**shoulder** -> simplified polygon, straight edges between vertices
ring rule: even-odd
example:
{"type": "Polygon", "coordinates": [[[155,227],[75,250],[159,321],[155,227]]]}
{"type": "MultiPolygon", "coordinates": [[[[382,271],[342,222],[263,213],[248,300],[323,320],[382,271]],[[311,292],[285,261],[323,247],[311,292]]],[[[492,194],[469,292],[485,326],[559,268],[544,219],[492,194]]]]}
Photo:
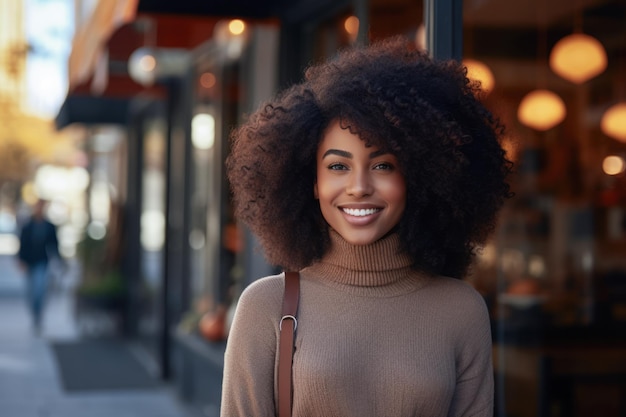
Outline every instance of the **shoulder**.
{"type": "Polygon", "coordinates": [[[461,322],[470,321],[489,321],[488,309],[485,300],[481,294],[472,286],[468,282],[450,277],[441,276],[432,279],[427,287],[427,291],[431,292],[429,299],[438,306],[438,308],[453,319],[461,322]]]}
{"type": "Polygon", "coordinates": [[[284,289],[284,274],[278,274],[261,278],[253,282],[243,290],[238,303],[237,309],[253,309],[257,311],[262,310],[273,310],[276,308],[280,309],[282,305],[282,301],[284,289]]]}
{"type": "Polygon", "coordinates": [[[272,296],[279,292],[281,296],[284,288],[284,273],[267,276],[254,281],[245,288],[242,293],[242,298],[247,297],[272,296]]]}
{"type": "Polygon", "coordinates": [[[470,284],[463,280],[444,276],[440,276],[435,278],[431,279],[429,287],[434,291],[443,292],[450,298],[457,300],[458,299],[466,299],[471,302],[475,302],[484,303],[484,300],[478,291],[470,284]]]}
{"type": "MultiPolygon", "coordinates": [[[[254,334],[258,343],[266,343],[268,347],[274,343],[281,315],[284,284],[284,279],[282,274],[265,277],[257,280],[245,288],[242,293],[237,302],[231,326],[231,335],[244,334],[254,334]]],[[[235,340],[240,340],[235,336],[235,340]]]]}

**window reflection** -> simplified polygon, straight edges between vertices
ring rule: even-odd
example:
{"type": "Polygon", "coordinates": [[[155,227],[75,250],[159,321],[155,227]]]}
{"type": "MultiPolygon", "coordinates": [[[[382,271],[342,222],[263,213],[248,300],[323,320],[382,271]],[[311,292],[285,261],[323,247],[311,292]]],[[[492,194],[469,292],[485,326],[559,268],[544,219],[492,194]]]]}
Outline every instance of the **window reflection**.
{"type": "MultiPolygon", "coordinates": [[[[601,121],[604,112],[619,100],[615,95],[626,80],[620,61],[626,56],[626,3],[603,0],[558,5],[554,2],[517,3],[511,2],[464,2],[464,58],[483,62],[494,75],[494,88],[483,98],[509,129],[505,149],[518,166],[513,185],[516,196],[508,202],[501,215],[495,236],[482,254],[470,280],[485,296],[492,316],[497,388],[497,416],[619,415],[626,407],[618,380],[626,380],[626,314],[626,240],[624,214],[626,210],[626,177],[623,166],[625,145],[602,130],[601,121]],[[578,70],[571,56],[557,58],[571,60],[564,70],[556,61],[550,63],[550,54],[558,55],[560,46],[573,32],[583,33],[600,44],[608,65],[578,70]],[[524,98],[537,90],[547,91],[559,101],[560,112],[548,120],[549,108],[542,109],[544,101],[525,107],[524,98]]],[[[591,54],[585,54],[584,64],[591,64],[591,54]]]]}

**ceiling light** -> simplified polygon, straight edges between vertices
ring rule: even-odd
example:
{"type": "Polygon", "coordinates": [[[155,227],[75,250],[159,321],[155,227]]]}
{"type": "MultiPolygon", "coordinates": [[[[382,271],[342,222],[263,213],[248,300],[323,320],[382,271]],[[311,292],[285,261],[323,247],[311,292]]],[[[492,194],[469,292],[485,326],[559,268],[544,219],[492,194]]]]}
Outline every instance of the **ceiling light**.
{"type": "Polygon", "coordinates": [[[601,129],[604,134],[618,140],[618,141],[626,143],[626,102],[619,102],[608,109],[601,118],[601,129]]]}
{"type": "Polygon", "coordinates": [[[614,176],[622,173],[626,168],[624,159],[619,156],[615,155],[611,155],[604,158],[602,165],[603,170],[605,174],[614,176]]]}
{"type": "Polygon", "coordinates": [[[566,114],[566,108],[564,102],[557,94],[545,89],[538,89],[530,92],[522,99],[519,106],[517,115],[520,122],[527,126],[540,131],[546,131],[562,122],[566,114]]]}
{"type": "Polygon", "coordinates": [[[128,70],[129,74],[134,81],[142,85],[147,86],[152,85],[160,79],[173,76],[175,77],[184,75],[189,65],[190,52],[184,49],[140,47],[131,54],[128,61],[128,70]]]}
{"type": "Polygon", "coordinates": [[[555,73],[563,78],[576,84],[580,84],[602,73],[607,67],[607,56],[604,48],[598,40],[588,35],[581,33],[574,33],[559,40],[554,46],[550,54],[550,59],[549,63],[551,68],[555,73]]]}

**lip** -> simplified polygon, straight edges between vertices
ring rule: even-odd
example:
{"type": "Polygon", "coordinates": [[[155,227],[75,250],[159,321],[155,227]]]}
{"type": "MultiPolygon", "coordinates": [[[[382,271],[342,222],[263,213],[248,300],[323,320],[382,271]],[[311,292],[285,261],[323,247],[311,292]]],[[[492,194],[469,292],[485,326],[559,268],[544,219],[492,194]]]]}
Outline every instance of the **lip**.
{"type": "Polygon", "coordinates": [[[382,207],[374,205],[343,205],[338,207],[342,215],[346,222],[354,226],[366,226],[376,221],[383,211],[382,207]],[[377,210],[374,213],[362,216],[356,216],[348,213],[343,209],[351,209],[358,210],[369,209],[373,209],[377,210]]]}

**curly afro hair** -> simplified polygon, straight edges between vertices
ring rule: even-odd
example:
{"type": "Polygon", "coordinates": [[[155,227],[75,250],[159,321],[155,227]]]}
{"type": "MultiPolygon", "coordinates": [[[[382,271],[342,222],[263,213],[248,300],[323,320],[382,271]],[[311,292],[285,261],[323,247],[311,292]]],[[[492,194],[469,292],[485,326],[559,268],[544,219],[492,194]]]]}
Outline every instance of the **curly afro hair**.
{"type": "Polygon", "coordinates": [[[456,61],[438,61],[415,49],[403,38],[395,37],[369,46],[342,51],[334,60],[308,68],[302,82],[287,89],[263,105],[232,133],[231,153],[227,160],[227,172],[234,196],[235,214],[258,237],[269,263],[289,269],[300,269],[321,258],[329,247],[329,231],[313,193],[316,171],[316,151],[326,128],[334,120],[339,120],[369,145],[388,151],[397,157],[407,185],[407,206],[397,228],[404,249],[412,257],[415,269],[431,274],[461,278],[466,274],[478,247],[483,244],[495,227],[497,212],[511,193],[507,178],[513,168],[500,144],[503,126],[480,101],[480,85],[467,79],[467,70],[456,61]]]}

